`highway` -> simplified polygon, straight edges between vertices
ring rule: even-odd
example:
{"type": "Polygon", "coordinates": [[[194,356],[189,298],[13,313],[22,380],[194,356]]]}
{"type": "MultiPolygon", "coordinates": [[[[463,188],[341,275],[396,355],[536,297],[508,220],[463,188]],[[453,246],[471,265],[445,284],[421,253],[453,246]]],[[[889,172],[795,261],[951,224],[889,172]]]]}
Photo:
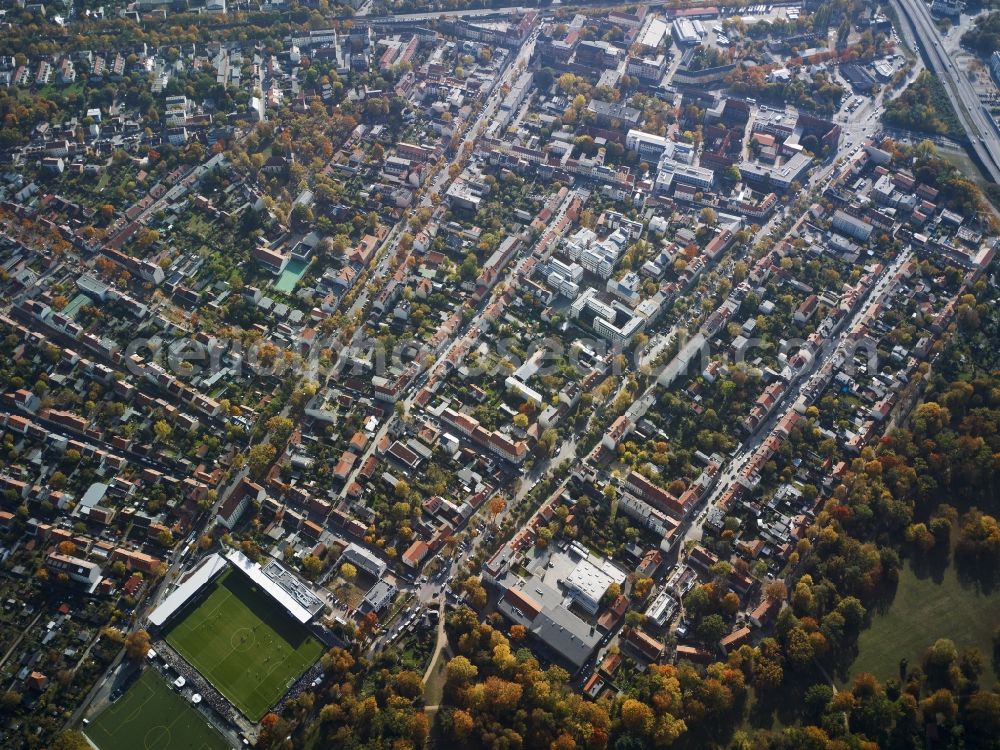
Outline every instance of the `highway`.
{"type": "Polygon", "coordinates": [[[930,70],[943,84],[958,118],[969,137],[970,145],[985,172],[985,176],[995,183],[1000,183],[1000,135],[990,117],[984,112],[976,91],[955,62],[944,50],[942,40],[926,5],[920,0],[893,0],[893,5],[903,23],[901,33],[915,41],[917,50],[921,53],[930,70]]]}

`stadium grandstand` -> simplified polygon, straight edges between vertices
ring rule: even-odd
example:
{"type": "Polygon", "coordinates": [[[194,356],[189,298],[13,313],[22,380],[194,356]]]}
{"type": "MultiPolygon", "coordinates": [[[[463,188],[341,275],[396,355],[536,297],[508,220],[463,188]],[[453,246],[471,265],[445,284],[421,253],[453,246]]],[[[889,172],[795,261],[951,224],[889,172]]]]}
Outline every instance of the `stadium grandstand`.
{"type": "Polygon", "coordinates": [[[324,609],[324,602],[293,573],[276,561],[270,561],[265,568],[251,560],[238,550],[232,550],[225,555],[228,561],[284,608],[291,617],[303,624],[309,622],[324,609]]]}
{"type": "Polygon", "coordinates": [[[247,577],[298,622],[306,624],[313,620],[324,608],[324,602],[302,581],[292,572],[276,561],[269,561],[267,565],[262,567],[237,550],[230,550],[225,555],[213,554],[206,557],[185,579],[149,616],[149,624],[160,629],[206,586],[227,569],[232,567],[247,577]]]}
{"type": "Polygon", "coordinates": [[[204,559],[187,577],[149,616],[149,623],[157,628],[161,628],[189,601],[205,586],[212,581],[228,567],[228,561],[219,554],[211,554],[204,559]]]}

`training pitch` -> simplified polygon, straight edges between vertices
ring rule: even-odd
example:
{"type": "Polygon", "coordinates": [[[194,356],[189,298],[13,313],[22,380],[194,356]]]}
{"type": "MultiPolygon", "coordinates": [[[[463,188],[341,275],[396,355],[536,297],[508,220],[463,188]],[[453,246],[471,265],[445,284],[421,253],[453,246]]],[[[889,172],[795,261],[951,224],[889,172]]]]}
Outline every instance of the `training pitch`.
{"type": "Polygon", "coordinates": [[[101,750],[230,750],[230,745],[185,698],[175,692],[155,670],[148,669],[126,691],[118,701],[107,708],[87,727],[85,733],[101,750]]]}
{"type": "Polygon", "coordinates": [[[211,583],[200,593],[196,604],[183,612],[166,634],[166,641],[249,719],[257,721],[319,657],[322,651],[321,644],[264,592],[239,572],[230,570],[211,583]]]}

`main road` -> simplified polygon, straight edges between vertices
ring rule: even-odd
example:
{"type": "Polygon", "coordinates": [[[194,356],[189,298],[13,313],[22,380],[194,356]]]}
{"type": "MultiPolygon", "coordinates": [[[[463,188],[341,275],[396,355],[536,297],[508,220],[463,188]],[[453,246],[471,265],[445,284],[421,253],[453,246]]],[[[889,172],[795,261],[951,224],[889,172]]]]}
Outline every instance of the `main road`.
{"type": "Polygon", "coordinates": [[[893,0],[893,5],[903,23],[900,32],[916,41],[931,72],[941,81],[959,120],[968,135],[971,148],[977,157],[988,178],[995,183],[1000,183],[1000,135],[990,115],[985,113],[975,89],[953,59],[944,51],[942,39],[923,0],[893,0]]]}

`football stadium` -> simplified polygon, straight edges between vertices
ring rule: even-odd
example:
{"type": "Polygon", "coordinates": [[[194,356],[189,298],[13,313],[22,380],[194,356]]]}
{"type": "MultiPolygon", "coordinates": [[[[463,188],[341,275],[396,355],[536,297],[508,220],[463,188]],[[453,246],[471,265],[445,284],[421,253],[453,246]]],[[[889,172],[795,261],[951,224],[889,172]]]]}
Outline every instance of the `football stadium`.
{"type": "Polygon", "coordinates": [[[248,719],[257,722],[322,654],[322,644],[310,634],[306,625],[323,610],[323,602],[290,571],[273,561],[263,568],[236,550],[225,555],[211,555],[150,615],[150,623],[174,650],[205,678],[248,719]]]}

